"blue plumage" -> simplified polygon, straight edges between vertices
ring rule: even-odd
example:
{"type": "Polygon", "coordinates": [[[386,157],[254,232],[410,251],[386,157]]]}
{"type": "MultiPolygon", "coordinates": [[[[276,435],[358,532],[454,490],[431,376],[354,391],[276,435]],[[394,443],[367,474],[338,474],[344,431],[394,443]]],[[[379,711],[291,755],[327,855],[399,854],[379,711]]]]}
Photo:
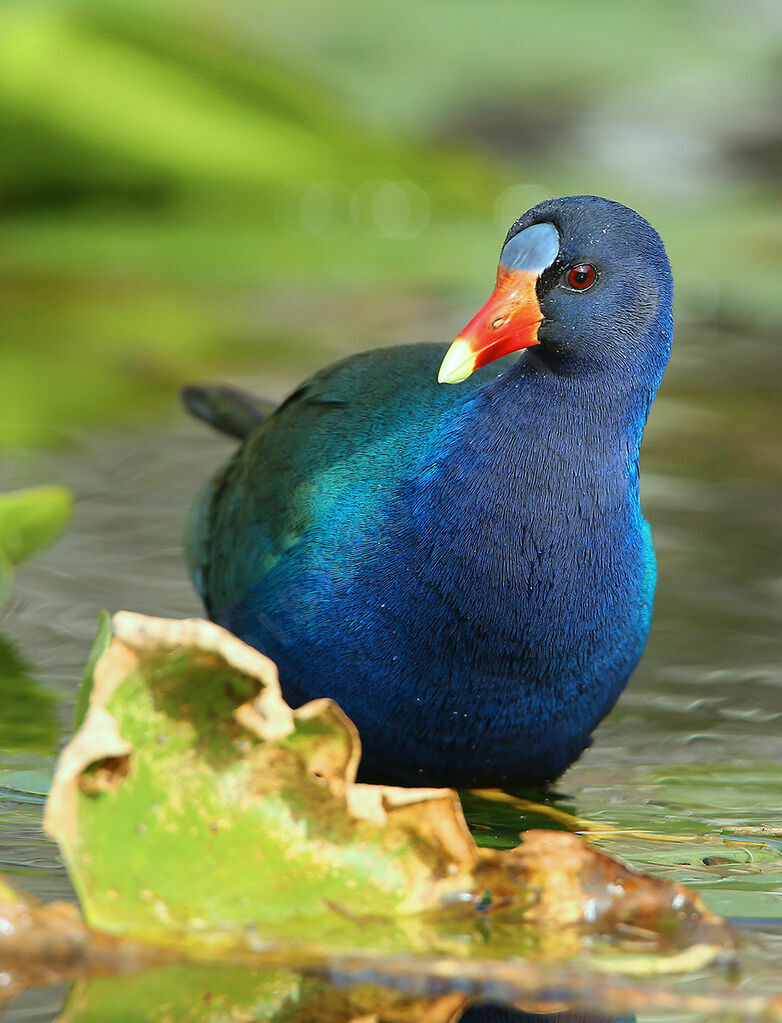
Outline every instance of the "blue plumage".
{"type": "Polygon", "coordinates": [[[212,617],[277,661],[286,698],[294,705],[324,694],[335,698],[359,727],[364,747],[363,776],[369,780],[466,786],[548,781],[557,777],[589,745],[591,732],[618,697],[641,654],[649,629],[655,580],[654,550],[638,499],[638,453],[644,424],[671,347],[671,274],[661,240],[645,221],[627,208],[593,196],[544,202],[511,228],[510,239],[534,224],[553,223],[559,232],[560,252],[535,281],[541,321],[535,347],[486,366],[451,388],[435,382],[446,345],[419,345],[365,353],[323,371],[304,384],[265,422],[250,433],[233,459],[204,493],[190,524],[189,546],[194,578],[212,617]],[[596,267],[596,281],[581,295],[566,277],[584,264],[596,267]]]}

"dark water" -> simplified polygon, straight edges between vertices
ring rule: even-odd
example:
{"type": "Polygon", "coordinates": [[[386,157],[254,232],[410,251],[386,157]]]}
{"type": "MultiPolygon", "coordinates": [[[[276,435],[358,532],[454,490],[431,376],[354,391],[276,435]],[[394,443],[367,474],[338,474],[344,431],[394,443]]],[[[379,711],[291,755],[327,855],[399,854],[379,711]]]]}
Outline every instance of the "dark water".
{"type": "MultiPolygon", "coordinates": [[[[742,337],[739,330],[691,331],[678,338],[675,357],[647,431],[642,476],[646,516],[653,525],[661,573],[652,636],[642,663],[617,708],[598,730],[594,745],[558,785],[566,804],[580,815],[615,828],[690,839],[680,841],[613,835],[608,846],[638,865],[700,889],[709,908],[740,920],[748,935],[742,987],[754,991],[782,990],[782,845],[782,838],[762,838],[762,826],[782,827],[782,415],[782,337],[742,337]],[[730,837],[734,827],[756,830],[730,837]]],[[[0,757],[0,868],[15,876],[22,886],[45,898],[68,896],[71,890],[53,847],[39,832],[42,798],[18,790],[42,790],[53,761],[52,734],[57,721],[66,737],[76,688],[101,609],[128,609],[172,617],[201,614],[183,567],[180,532],[188,504],[198,486],[229,454],[233,445],[173,412],[170,421],[124,433],[74,438],[66,451],[9,456],[0,469],[0,488],[58,481],[75,490],[78,504],[71,530],[54,548],[21,569],[13,594],[0,614],[3,665],[14,662],[17,684],[1,693],[19,719],[34,722],[19,741],[26,748],[0,757]]],[[[517,811],[474,808],[482,842],[512,844],[521,822],[517,811]]],[[[38,992],[11,1004],[4,1019],[50,1019],[57,1012],[59,994],[38,992]]],[[[300,376],[293,368],[286,379],[240,381],[275,397],[300,376]]]]}

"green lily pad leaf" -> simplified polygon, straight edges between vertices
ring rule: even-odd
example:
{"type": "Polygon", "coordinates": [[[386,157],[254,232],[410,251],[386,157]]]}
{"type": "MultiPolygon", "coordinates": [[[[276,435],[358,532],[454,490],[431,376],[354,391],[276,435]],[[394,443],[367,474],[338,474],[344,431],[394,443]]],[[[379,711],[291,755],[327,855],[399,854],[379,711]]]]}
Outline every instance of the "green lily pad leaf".
{"type": "Polygon", "coordinates": [[[43,486],[0,494],[0,600],[6,594],[12,580],[14,566],[53,541],[64,529],[70,518],[73,502],[72,496],[68,490],[54,486],[43,486]]]}
{"type": "Polygon", "coordinates": [[[621,938],[631,968],[632,933],[643,934],[644,954],[656,939],[659,950],[701,964],[732,942],[723,922],[707,912],[688,890],[638,873],[571,833],[542,830],[525,832],[517,849],[479,849],[469,833],[457,794],[449,789],[404,789],[355,783],[361,745],[354,725],[333,701],[320,698],[293,711],[283,700],[274,663],[211,622],[154,619],[123,612],[113,618],[114,638],[94,666],[87,716],[60,758],[46,809],[45,829],[58,841],[89,925],[117,934],[176,945],[239,948],[258,942],[307,942],[315,932],[321,948],[430,949],[480,928],[491,910],[495,956],[530,948],[560,958],[576,952],[586,931],[621,938]]]}
{"type": "Polygon", "coordinates": [[[30,667],[11,644],[0,635],[0,703],[3,709],[0,719],[0,749],[13,752],[28,751],[52,754],[55,750],[59,734],[59,724],[55,709],[55,697],[32,679],[30,667]]]}

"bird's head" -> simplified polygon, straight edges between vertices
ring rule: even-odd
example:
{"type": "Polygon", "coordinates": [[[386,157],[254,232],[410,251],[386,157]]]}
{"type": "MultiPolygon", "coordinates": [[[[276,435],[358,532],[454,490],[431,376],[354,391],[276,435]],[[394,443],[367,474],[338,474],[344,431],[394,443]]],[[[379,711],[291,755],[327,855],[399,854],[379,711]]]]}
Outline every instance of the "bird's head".
{"type": "Polygon", "coordinates": [[[582,371],[592,366],[658,380],[670,353],[672,290],[672,275],[663,243],[649,223],[631,209],[610,200],[589,195],[548,200],[528,211],[511,227],[501,251],[495,288],[490,298],[448,349],[437,376],[441,383],[457,383],[467,378],[473,371],[505,355],[536,345],[539,359],[560,372],[582,371]]]}

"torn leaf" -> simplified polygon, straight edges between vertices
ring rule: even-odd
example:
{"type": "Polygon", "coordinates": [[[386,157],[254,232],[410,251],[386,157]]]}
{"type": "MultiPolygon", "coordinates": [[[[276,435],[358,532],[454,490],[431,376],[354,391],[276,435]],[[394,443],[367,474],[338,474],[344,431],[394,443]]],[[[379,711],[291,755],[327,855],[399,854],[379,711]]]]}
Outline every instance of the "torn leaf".
{"type": "Polygon", "coordinates": [[[95,665],[86,717],[61,756],[46,811],[45,828],[59,842],[89,924],[115,933],[168,942],[244,947],[271,941],[317,941],[321,948],[457,948],[460,955],[489,954],[463,939],[475,927],[490,928],[494,952],[571,956],[591,935],[610,935],[615,945],[644,957],[652,950],[672,955],[667,966],[702,964],[732,943],[728,929],[686,889],[640,874],[570,833],[526,831],[519,847],[505,851],[480,850],[471,838],[455,791],[371,786],[354,782],[361,749],[356,728],[333,701],[321,698],[293,711],[283,700],[273,662],[211,622],[154,619],[122,612],[113,619],[114,639],[95,665]]]}

